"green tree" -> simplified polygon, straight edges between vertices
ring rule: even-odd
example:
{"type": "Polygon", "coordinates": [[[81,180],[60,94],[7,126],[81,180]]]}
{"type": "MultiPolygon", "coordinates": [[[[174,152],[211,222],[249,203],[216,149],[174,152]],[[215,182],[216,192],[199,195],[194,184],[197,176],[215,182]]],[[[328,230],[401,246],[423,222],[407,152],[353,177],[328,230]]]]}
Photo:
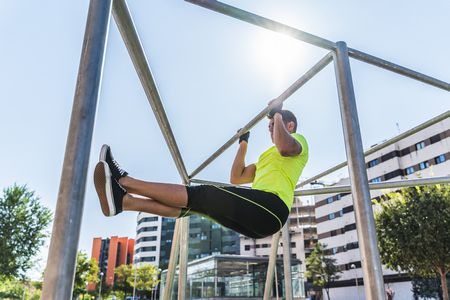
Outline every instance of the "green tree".
{"type": "Polygon", "coordinates": [[[115,284],[114,291],[120,291],[125,293],[125,296],[129,292],[131,293],[134,287],[139,291],[150,292],[159,282],[159,268],[149,264],[145,264],[140,266],[136,267],[132,265],[121,265],[115,269],[115,284]],[[136,287],[135,284],[135,279],[136,281],[136,287]]]}
{"type": "Polygon", "coordinates": [[[158,268],[149,264],[145,264],[140,266],[135,269],[133,268],[133,276],[128,277],[127,281],[132,287],[136,287],[136,289],[140,291],[149,292],[159,283],[158,276],[159,276],[159,272],[158,268]],[[136,286],[134,284],[134,275],[136,275],[136,286]]]}
{"type": "Polygon", "coordinates": [[[115,276],[114,291],[118,291],[123,292],[125,296],[132,291],[132,288],[128,281],[128,278],[132,276],[132,265],[126,265],[125,264],[118,266],[115,270],[115,276]]]}
{"type": "Polygon", "coordinates": [[[73,297],[75,298],[81,295],[82,297],[87,292],[86,289],[88,283],[93,283],[97,284],[99,281],[98,275],[99,271],[98,262],[94,259],[89,260],[87,254],[83,252],[79,251],[77,254],[76,268],[74,284],[73,293],[73,297]]]}
{"type": "Polygon", "coordinates": [[[50,210],[45,207],[40,203],[39,198],[35,196],[33,191],[31,191],[25,186],[20,186],[14,185],[3,190],[3,196],[0,197],[0,265],[0,276],[24,277],[27,270],[31,268],[34,262],[33,258],[39,250],[48,234],[45,230],[51,221],[52,216],[50,210]]]}
{"type": "Polygon", "coordinates": [[[324,244],[317,243],[314,248],[310,255],[306,260],[306,277],[312,280],[314,286],[319,287],[320,291],[324,288],[327,294],[327,298],[330,299],[329,292],[330,287],[332,283],[340,278],[339,273],[342,273],[336,263],[336,259],[326,256],[325,251],[326,245],[324,244]]]}
{"type": "Polygon", "coordinates": [[[444,300],[449,300],[448,288],[446,280],[446,275],[450,270],[450,185],[434,185],[429,186],[406,188],[402,189],[398,192],[391,193],[379,201],[380,208],[375,215],[378,240],[382,262],[391,269],[407,272],[414,276],[431,277],[440,277],[444,300]]]}
{"type": "Polygon", "coordinates": [[[0,281],[0,299],[20,299],[36,300],[40,299],[41,293],[42,284],[40,282],[36,282],[25,280],[20,280],[12,277],[6,278],[8,277],[3,277],[0,281]]]}

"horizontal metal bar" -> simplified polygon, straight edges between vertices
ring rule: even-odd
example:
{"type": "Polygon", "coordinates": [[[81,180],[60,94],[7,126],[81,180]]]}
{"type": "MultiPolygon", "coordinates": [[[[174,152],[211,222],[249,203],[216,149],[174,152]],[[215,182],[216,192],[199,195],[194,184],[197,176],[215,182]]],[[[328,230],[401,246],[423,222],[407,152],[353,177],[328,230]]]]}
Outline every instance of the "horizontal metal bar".
{"type": "Polygon", "coordinates": [[[290,86],[281,95],[277,97],[275,103],[270,106],[268,106],[264,109],[258,114],[247,124],[237,133],[230,138],[226,143],[215,152],[196,169],[188,176],[192,179],[196,175],[227,149],[238,139],[241,134],[246,132],[254,126],[267,115],[268,111],[277,103],[283,102],[305,84],[313,77],[318,73],[330,63],[332,59],[332,52],[329,52],[317,63],[301,77],[297,80],[290,86]]]}
{"type": "Polygon", "coordinates": [[[144,51],[125,0],[113,0],[113,15],[129,53],[147,97],[168,147],[180,175],[186,185],[189,181],[186,169],[166,114],[159,95],[156,84],[151,71],[144,51]]]}
{"type": "MultiPolygon", "coordinates": [[[[450,111],[446,111],[446,112],[427,121],[407,131],[371,148],[364,153],[365,157],[379,150],[397,142],[401,140],[435,124],[450,117],[450,111]]],[[[340,169],[346,166],[348,162],[343,162],[339,164],[322,172],[321,173],[310,178],[296,185],[296,189],[315,181],[340,169]]]]}
{"type": "Polygon", "coordinates": [[[245,188],[250,188],[246,186],[235,185],[227,183],[218,182],[214,181],[203,180],[199,179],[191,179],[191,183],[200,184],[208,185],[221,186],[229,186],[245,188]]]}
{"type": "Polygon", "coordinates": [[[215,0],[184,0],[186,1],[214,11],[255,25],[273,31],[290,36],[294,38],[325,49],[333,50],[337,47],[334,42],[325,39],[300,30],[292,27],[269,19],[252,13],[232,6],[215,0]]]}
{"type": "MultiPolygon", "coordinates": [[[[445,184],[450,183],[450,175],[445,177],[423,178],[406,180],[390,181],[378,183],[369,183],[369,189],[372,190],[387,189],[396,188],[417,186],[428,185],[445,184]]],[[[335,186],[323,188],[314,189],[300,190],[295,191],[295,196],[308,196],[325,194],[346,193],[351,193],[351,185],[346,185],[344,186],[335,186]]]]}
{"type": "Polygon", "coordinates": [[[390,62],[368,54],[352,48],[348,48],[349,56],[356,59],[379,67],[388,70],[408,77],[422,82],[445,90],[450,92],[450,84],[446,82],[437,79],[404,67],[390,62]]]}

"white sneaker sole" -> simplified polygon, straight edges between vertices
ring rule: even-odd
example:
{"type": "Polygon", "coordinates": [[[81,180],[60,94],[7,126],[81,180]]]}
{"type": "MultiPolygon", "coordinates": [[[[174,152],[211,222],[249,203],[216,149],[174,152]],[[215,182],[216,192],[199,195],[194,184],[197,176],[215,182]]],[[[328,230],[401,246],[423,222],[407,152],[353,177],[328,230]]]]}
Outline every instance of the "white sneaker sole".
{"type": "Polygon", "coordinates": [[[94,172],[94,184],[99,198],[102,211],[105,216],[114,216],[116,213],[111,182],[111,173],[108,165],[105,161],[101,161],[97,163],[94,172]]]}
{"type": "Polygon", "coordinates": [[[108,145],[104,144],[104,146],[103,144],[100,152],[99,161],[106,161],[106,158],[107,152],[110,147],[108,145]]]}

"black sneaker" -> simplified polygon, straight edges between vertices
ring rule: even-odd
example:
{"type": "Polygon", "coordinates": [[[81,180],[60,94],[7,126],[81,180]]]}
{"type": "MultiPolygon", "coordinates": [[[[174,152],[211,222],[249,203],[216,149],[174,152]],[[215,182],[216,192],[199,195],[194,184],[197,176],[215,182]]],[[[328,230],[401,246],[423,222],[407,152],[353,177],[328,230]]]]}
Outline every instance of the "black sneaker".
{"type": "Polygon", "coordinates": [[[119,164],[117,162],[112,155],[111,148],[107,145],[106,144],[102,146],[99,159],[100,161],[104,161],[108,164],[110,171],[111,169],[112,176],[115,180],[119,181],[119,179],[128,175],[128,172],[127,172],[120,168],[119,164]]]}
{"type": "Polygon", "coordinates": [[[112,176],[110,169],[108,165],[105,161],[101,161],[97,163],[94,172],[94,180],[95,188],[97,192],[99,198],[102,211],[105,216],[113,216],[119,214],[122,210],[122,206],[123,198],[127,192],[112,176]]]}

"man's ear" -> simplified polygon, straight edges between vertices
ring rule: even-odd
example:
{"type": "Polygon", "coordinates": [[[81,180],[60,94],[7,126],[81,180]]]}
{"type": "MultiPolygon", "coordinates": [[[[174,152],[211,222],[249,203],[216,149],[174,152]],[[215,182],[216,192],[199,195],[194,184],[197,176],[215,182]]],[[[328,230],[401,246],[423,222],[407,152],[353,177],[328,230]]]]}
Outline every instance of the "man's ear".
{"type": "Polygon", "coordinates": [[[295,123],[292,121],[291,121],[287,123],[286,129],[291,133],[293,133],[293,131],[295,127],[295,123]]]}

